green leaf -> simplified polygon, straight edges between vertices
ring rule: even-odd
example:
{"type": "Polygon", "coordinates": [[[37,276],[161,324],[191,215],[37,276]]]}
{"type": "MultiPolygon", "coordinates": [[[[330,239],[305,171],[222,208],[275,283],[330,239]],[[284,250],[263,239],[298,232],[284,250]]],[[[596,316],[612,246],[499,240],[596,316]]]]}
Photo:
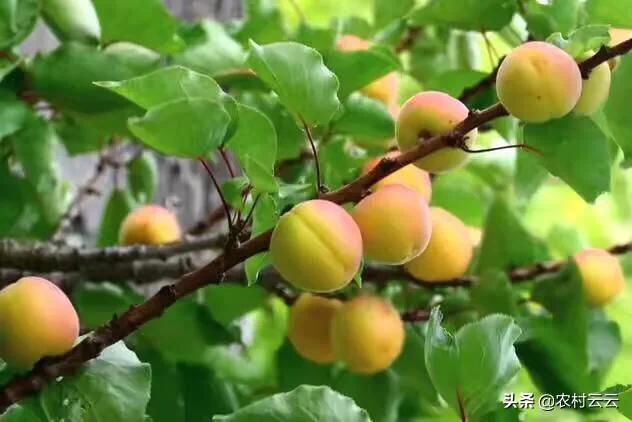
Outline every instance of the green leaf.
{"type": "Polygon", "coordinates": [[[25,103],[21,101],[12,93],[5,91],[0,91],[0,139],[1,139],[14,133],[20,129],[24,124],[29,114],[29,110],[25,103]]]}
{"type": "Polygon", "coordinates": [[[377,46],[365,51],[342,52],[336,50],[332,51],[327,55],[326,60],[327,65],[336,75],[340,82],[339,96],[344,99],[354,92],[385,75],[400,68],[398,58],[389,50],[383,47],[377,46]]]}
{"type": "Polygon", "coordinates": [[[332,388],[339,393],[352,399],[354,402],[368,413],[372,420],[386,422],[394,422],[398,420],[398,408],[402,398],[399,390],[398,379],[397,375],[390,371],[385,371],[370,376],[354,374],[347,371],[342,371],[334,380],[332,384],[332,388]]]}
{"type": "Polygon", "coordinates": [[[143,297],[128,287],[114,284],[108,282],[102,283],[81,282],[72,290],[72,301],[79,315],[82,326],[89,328],[95,328],[100,326],[111,320],[115,315],[119,315],[126,311],[132,306],[142,301],[143,297]]]}
{"type": "Polygon", "coordinates": [[[246,54],[242,46],[227,34],[223,26],[214,21],[205,20],[180,32],[187,45],[186,49],[179,53],[173,56],[174,63],[189,67],[195,70],[209,75],[213,75],[233,69],[243,68],[246,58],[246,54]]]}
{"type": "Polygon", "coordinates": [[[587,0],[585,7],[590,22],[595,23],[609,25],[615,27],[628,28],[632,28],[632,11],[629,6],[629,2],[625,0],[587,0]]]}
{"type": "Polygon", "coordinates": [[[119,238],[119,233],[120,225],[128,214],[135,208],[136,204],[130,192],[125,189],[114,189],[109,196],[102,214],[96,242],[98,247],[112,246],[118,244],[119,238]]]}
{"type": "Polygon", "coordinates": [[[514,177],[514,186],[516,195],[520,201],[528,201],[549,177],[548,171],[542,165],[534,154],[519,151],[516,156],[516,167],[514,177]]]}
{"type": "Polygon", "coordinates": [[[289,391],[294,389],[303,384],[312,385],[331,385],[333,381],[333,370],[332,365],[322,365],[308,360],[299,355],[294,347],[287,338],[276,357],[276,364],[279,380],[279,387],[281,391],[289,391]]]}
{"type": "Polygon", "coordinates": [[[603,45],[607,45],[610,40],[609,29],[611,28],[607,25],[589,25],[581,27],[570,33],[567,39],[559,32],[552,34],[547,38],[547,42],[551,43],[564,50],[573,57],[578,58],[585,53],[599,49],[603,45]]]}
{"type": "Polygon", "coordinates": [[[229,343],[232,339],[232,335],[212,317],[207,307],[190,298],[179,301],[168,309],[159,319],[149,322],[140,332],[141,339],[159,350],[168,361],[174,362],[205,363],[207,359],[206,353],[212,345],[229,343]]]}
{"type": "Polygon", "coordinates": [[[516,300],[510,281],[505,273],[501,271],[490,271],[483,274],[479,281],[472,286],[471,293],[472,301],[477,310],[483,315],[488,315],[494,313],[500,313],[510,315],[518,315],[518,310],[516,300]]]}
{"type": "Polygon", "coordinates": [[[392,22],[405,16],[415,4],[415,0],[402,0],[397,2],[393,2],[389,0],[375,0],[373,8],[373,20],[375,28],[381,28],[392,22]]]}
{"type": "Polygon", "coordinates": [[[619,399],[618,408],[619,412],[625,416],[629,419],[632,419],[632,388],[631,388],[623,392],[619,393],[619,399]]]}
{"type": "Polygon", "coordinates": [[[152,108],[143,117],[129,119],[129,127],[132,133],[144,143],[164,154],[189,158],[194,158],[206,155],[219,147],[227,135],[231,122],[231,117],[222,104],[216,101],[202,98],[191,98],[171,101],[152,108]]]}
{"type": "Polygon", "coordinates": [[[151,203],[158,183],[158,166],[154,155],[148,151],[144,151],[131,161],[128,166],[128,184],[133,195],[139,203],[151,203]]]}
{"type": "Polygon", "coordinates": [[[474,86],[483,79],[488,76],[488,73],[470,69],[453,69],[438,74],[428,81],[428,90],[435,90],[444,92],[456,98],[460,97],[465,89],[474,86]]]}
{"type": "Polygon", "coordinates": [[[488,213],[483,232],[485,233],[482,243],[477,272],[481,274],[488,269],[498,269],[503,271],[520,266],[533,264],[548,259],[548,254],[542,242],[532,236],[521,223],[517,215],[503,199],[498,198],[492,205],[488,213]]]}
{"type": "Polygon", "coordinates": [[[632,121],[627,117],[626,108],[630,98],[625,94],[632,90],[632,55],[628,55],[621,58],[616,70],[612,76],[612,82],[609,96],[604,109],[608,124],[611,132],[614,137],[616,142],[623,151],[624,155],[623,165],[626,167],[632,167],[632,121]]]}
{"type": "Polygon", "coordinates": [[[275,128],[271,122],[265,115],[254,108],[239,104],[238,107],[240,124],[232,138],[227,142],[227,146],[234,152],[244,172],[255,189],[261,192],[277,192],[278,184],[274,175],[274,166],[277,154],[277,136],[275,128]]]}
{"type": "Polygon", "coordinates": [[[10,58],[2,57],[0,57],[0,81],[1,83],[4,78],[4,77],[8,75],[20,64],[20,60],[14,60],[10,58]]]}
{"type": "MultiPolygon", "coordinates": [[[[182,387],[185,421],[208,421],[211,415],[221,414],[236,411],[240,406],[238,401],[237,392],[234,384],[227,381],[221,378],[207,367],[199,365],[183,364],[178,364],[178,378],[182,387]]],[[[164,398],[170,402],[174,399],[170,397],[164,398]]],[[[174,422],[172,419],[164,422],[174,422]]]]}
{"type": "Polygon", "coordinates": [[[108,89],[124,97],[147,110],[171,101],[185,99],[199,99],[218,100],[224,95],[218,84],[211,78],[205,75],[180,66],[172,66],[154,71],[131,79],[119,81],[105,81],[95,83],[100,86],[108,89]]]}
{"type": "Polygon", "coordinates": [[[100,50],[95,47],[73,42],[64,44],[49,54],[37,56],[31,65],[32,89],[39,95],[49,101],[58,108],[90,113],[107,111],[119,108],[129,103],[124,99],[117,95],[94,85],[93,81],[114,80],[125,80],[149,71],[156,67],[157,61],[148,60],[132,60],[127,52],[119,50],[100,50]]]}
{"type": "Polygon", "coordinates": [[[432,0],[422,7],[413,12],[411,16],[411,20],[418,25],[438,24],[458,29],[479,31],[484,30],[490,31],[499,30],[510,22],[514,13],[517,8],[516,2],[512,0],[466,0],[462,1],[446,0],[432,0]]]}
{"type": "Polygon", "coordinates": [[[430,316],[425,346],[425,362],[432,380],[439,393],[458,414],[462,405],[466,415],[473,419],[493,410],[500,394],[521,367],[515,352],[514,343],[521,334],[521,330],[510,317],[502,315],[490,315],[476,322],[465,325],[454,335],[447,332],[441,325],[442,314],[436,306],[430,316]]]}
{"type": "MultiPolygon", "coordinates": [[[[274,227],[279,218],[279,211],[275,201],[269,194],[262,194],[257,204],[253,213],[253,219],[252,238],[274,227]]],[[[245,262],[245,270],[249,286],[257,282],[259,272],[269,264],[268,252],[263,252],[249,258],[245,262]]]]}
{"type": "Polygon", "coordinates": [[[541,2],[537,0],[528,0],[525,4],[526,14],[524,17],[527,22],[528,31],[538,39],[544,39],[554,32],[559,32],[565,35],[576,28],[581,8],[580,0],[553,0],[545,2],[541,2]]]}
{"type": "Polygon", "coordinates": [[[67,41],[72,40],[89,43],[98,43],[100,36],[100,24],[92,1],[88,0],[42,0],[42,14],[47,24],[62,41],[67,41]]]}
{"type": "Polygon", "coordinates": [[[335,422],[371,422],[368,414],[350,399],[324,386],[301,386],[291,392],[276,394],[246,406],[231,415],[213,417],[213,421],[238,422],[250,422],[254,420],[262,422],[291,421],[296,422],[318,422],[322,421],[335,422]]]}
{"type": "Polygon", "coordinates": [[[480,227],[483,223],[488,209],[494,198],[494,193],[491,188],[477,177],[466,171],[460,171],[458,172],[449,172],[440,175],[433,180],[432,198],[431,204],[445,209],[460,218],[465,224],[480,227]]]}
{"type": "Polygon", "coordinates": [[[137,348],[136,352],[140,360],[151,365],[151,389],[150,400],[147,407],[147,414],[152,418],[150,422],[185,422],[185,407],[183,389],[182,383],[179,378],[180,374],[176,364],[166,361],[155,348],[137,348]]]}
{"type": "Polygon", "coordinates": [[[323,63],[322,57],[316,50],[294,42],[284,42],[260,46],[251,40],[250,45],[251,50],[247,63],[270,88],[277,93],[282,103],[299,119],[312,126],[327,123],[333,116],[338,109],[340,105],[337,95],[338,87],[338,81],[336,77],[323,63]]]}
{"type": "Polygon", "coordinates": [[[220,323],[226,326],[251,311],[264,304],[267,295],[264,289],[257,286],[252,286],[248,287],[230,284],[225,285],[209,286],[206,291],[205,297],[205,301],[214,319],[220,323]]]}
{"type": "Polygon", "coordinates": [[[574,115],[570,115],[564,118],[553,120],[543,124],[529,124],[524,127],[524,142],[538,150],[543,154],[537,156],[538,161],[554,175],[562,179],[588,202],[593,202],[600,194],[609,190],[610,184],[610,158],[607,140],[600,128],[588,117],[574,115]]]}
{"type": "Polygon", "coordinates": [[[395,126],[392,116],[385,106],[380,102],[359,94],[353,94],[347,100],[344,105],[344,110],[340,116],[334,123],[334,128],[337,133],[346,134],[359,142],[363,145],[372,145],[381,146],[385,141],[394,138],[395,126]]]}
{"type": "Polygon", "coordinates": [[[283,40],[287,38],[286,33],[285,23],[278,7],[278,1],[274,0],[247,0],[243,2],[245,10],[243,15],[247,17],[236,26],[233,34],[236,39],[243,44],[247,43],[250,40],[254,40],[259,43],[270,43],[283,40]]]}
{"type": "Polygon", "coordinates": [[[149,365],[139,361],[135,354],[126,347],[122,341],[107,348],[96,358],[83,365],[75,375],[51,383],[36,397],[23,403],[38,414],[45,415],[45,421],[60,420],[90,422],[102,422],[105,414],[109,420],[136,422],[143,422],[145,413],[145,409],[149,400],[151,379],[151,370],[149,365]]]}
{"type": "Polygon", "coordinates": [[[176,35],[177,23],[160,0],[139,0],[132,2],[124,0],[93,0],[101,25],[103,43],[108,43],[114,41],[129,41],[153,49],[162,53],[172,53],[179,50],[183,47],[182,40],[176,35]]]}
{"type": "Polygon", "coordinates": [[[34,28],[37,21],[40,10],[40,0],[6,0],[0,3],[0,50],[7,49],[18,44],[28,36],[34,28]]]}

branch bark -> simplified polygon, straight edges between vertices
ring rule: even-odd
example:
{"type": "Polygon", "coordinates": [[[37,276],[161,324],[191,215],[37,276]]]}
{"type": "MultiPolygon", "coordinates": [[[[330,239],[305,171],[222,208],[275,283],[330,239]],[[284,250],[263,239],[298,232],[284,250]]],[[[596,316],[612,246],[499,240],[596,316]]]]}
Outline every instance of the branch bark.
{"type": "MultiPolygon", "coordinates": [[[[31,371],[8,382],[0,391],[0,413],[4,412],[8,406],[38,391],[55,378],[72,374],[86,362],[96,357],[107,347],[125,338],[147,322],[158,317],[179,299],[204,286],[220,283],[228,270],[250,257],[268,249],[272,231],[267,231],[217,257],[205,266],[180,278],[176,283],[163,287],[160,291],[145,302],[130,309],[119,317],[115,317],[107,324],[97,329],[89,336],[64,355],[52,358],[46,358],[37,363],[31,371]]],[[[499,103],[481,112],[473,112],[451,132],[425,141],[415,148],[400,155],[394,159],[384,159],[372,170],[339,190],[323,195],[322,199],[341,204],[358,201],[375,182],[404,166],[445,147],[458,147],[467,132],[498,117],[507,115],[507,111],[499,103]]],[[[579,65],[582,74],[586,74],[597,65],[615,56],[624,54],[632,49],[632,38],[614,47],[600,50],[597,54],[598,58],[590,58],[579,65]]]]}

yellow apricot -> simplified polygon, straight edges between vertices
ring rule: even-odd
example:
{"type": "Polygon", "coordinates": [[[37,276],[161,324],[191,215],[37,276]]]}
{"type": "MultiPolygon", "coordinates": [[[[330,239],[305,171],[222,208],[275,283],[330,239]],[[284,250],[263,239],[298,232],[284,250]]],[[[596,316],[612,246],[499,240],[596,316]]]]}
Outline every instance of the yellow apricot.
{"type": "Polygon", "coordinates": [[[409,261],[424,251],[428,244],[431,234],[430,212],[426,201],[420,194],[403,185],[393,184],[384,187],[364,198],[353,209],[352,215],[358,226],[362,236],[364,253],[367,258],[380,263],[394,265],[402,264],[409,261]]]}
{"type": "Polygon", "coordinates": [[[362,374],[372,374],[387,369],[401,353],[405,335],[403,323],[399,315],[391,305],[380,298],[366,295],[360,295],[342,305],[338,311],[333,321],[332,330],[333,345],[336,356],[344,363],[349,371],[362,374]]]}
{"type": "MultiPolygon", "coordinates": [[[[396,124],[396,138],[401,151],[407,151],[418,146],[421,142],[434,136],[450,132],[454,127],[468,116],[469,110],[463,103],[445,93],[433,91],[428,91],[417,94],[409,99],[401,109],[396,124]]],[[[464,150],[448,147],[438,150],[414,163],[422,169],[432,173],[438,173],[458,168],[466,162],[468,155],[464,150]]],[[[477,136],[477,132],[475,128],[466,135],[466,144],[471,145],[477,136]]]]}
{"type": "MultiPolygon", "coordinates": [[[[381,102],[390,107],[395,106],[399,82],[399,78],[395,72],[392,72],[370,83],[361,89],[362,94],[381,102]]],[[[337,49],[342,52],[348,52],[365,51],[372,47],[370,42],[354,35],[345,35],[340,37],[336,45],[337,49]]]]}
{"type": "Polygon", "coordinates": [[[181,236],[181,228],[174,214],[165,208],[157,205],[147,205],[132,211],[125,219],[121,225],[119,235],[119,242],[123,245],[143,244],[150,245],[158,245],[170,243],[180,240],[181,236]]]}
{"type": "Polygon", "coordinates": [[[311,200],[299,204],[280,218],[272,234],[270,245],[270,253],[273,265],[284,279],[299,288],[314,292],[327,292],[341,289],[349,283],[360,268],[362,256],[362,238],[357,224],[343,208],[333,202],[322,200],[311,200]]]}
{"type": "Polygon", "coordinates": [[[521,45],[508,54],[499,67],[496,83],[497,94],[500,101],[510,114],[519,119],[526,122],[538,123],[562,117],[569,113],[576,105],[581,94],[582,84],[582,78],[578,67],[574,59],[567,53],[561,49],[545,42],[533,41],[521,45]]]}
{"type": "Polygon", "coordinates": [[[477,227],[467,226],[468,233],[473,246],[477,247],[481,244],[483,233],[481,229],[477,227]]]}
{"type": "Polygon", "coordinates": [[[56,285],[45,279],[38,277],[24,277],[0,291],[0,357],[8,363],[22,369],[27,369],[43,357],[60,355],[71,349],[78,336],[79,330],[79,320],[76,312],[68,298],[56,285]]]}
{"type": "MultiPolygon", "coordinates": [[[[588,79],[582,81],[582,93],[575,107],[574,111],[583,115],[590,115],[597,111],[607,98],[609,93],[611,81],[611,72],[608,63],[602,63],[592,70],[588,79]]],[[[587,59],[590,55],[583,57],[587,59]]]]}
{"type": "MultiPolygon", "coordinates": [[[[632,38],[632,29],[612,28],[609,31],[611,39],[609,45],[613,46],[632,38]]],[[[621,58],[620,57],[616,57],[609,60],[608,64],[611,70],[612,71],[616,71],[615,70],[619,63],[621,58]]]]}
{"type": "Polygon", "coordinates": [[[574,258],[582,278],[586,299],[589,304],[594,307],[600,307],[609,303],[623,290],[625,282],[623,272],[619,262],[615,256],[604,250],[598,249],[587,249],[576,254],[574,258]]]}
{"type": "Polygon", "coordinates": [[[331,328],[333,319],[342,304],[339,300],[326,298],[306,293],[302,293],[292,307],[289,322],[288,337],[298,354],[307,359],[322,364],[333,363],[335,359],[332,343],[331,328]]]}
{"type": "MultiPolygon", "coordinates": [[[[421,169],[414,165],[410,164],[392,173],[379,181],[371,187],[374,192],[386,186],[397,184],[405,186],[417,192],[428,202],[430,202],[432,189],[431,179],[429,173],[421,169]]],[[[363,174],[367,173],[377,166],[382,157],[378,157],[368,163],[364,168],[363,174]]],[[[394,159],[401,153],[397,151],[391,151],[382,158],[389,158],[394,159]]]]}
{"type": "Polygon", "coordinates": [[[432,282],[439,282],[452,280],[463,276],[469,267],[473,254],[473,246],[468,229],[461,220],[445,210],[437,207],[430,208],[432,224],[432,235],[426,250],[417,257],[405,264],[405,269],[414,277],[421,280],[432,282]]]}

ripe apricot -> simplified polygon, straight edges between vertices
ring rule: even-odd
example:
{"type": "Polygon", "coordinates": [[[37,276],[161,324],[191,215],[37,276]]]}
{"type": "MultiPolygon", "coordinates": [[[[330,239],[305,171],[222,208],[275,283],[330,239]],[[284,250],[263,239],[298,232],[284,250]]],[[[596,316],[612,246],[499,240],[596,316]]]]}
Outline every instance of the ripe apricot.
{"type": "Polygon", "coordinates": [[[424,251],[430,239],[432,229],[429,208],[424,198],[418,193],[402,185],[395,184],[384,187],[361,200],[352,211],[352,216],[358,225],[362,236],[365,257],[380,263],[395,265],[402,264],[409,261],[424,251]]]}
{"type": "Polygon", "coordinates": [[[339,360],[345,363],[348,370],[355,373],[366,374],[372,374],[387,369],[401,353],[405,335],[403,323],[399,314],[389,303],[377,297],[365,295],[360,295],[342,305],[333,320],[332,335],[334,351],[339,360]]]}
{"type": "Polygon", "coordinates": [[[139,208],[131,212],[125,219],[121,225],[119,233],[119,242],[123,245],[143,244],[150,245],[158,245],[170,243],[180,240],[181,236],[181,228],[174,214],[165,208],[157,205],[148,205],[139,208]]]}
{"type": "Polygon", "coordinates": [[[449,281],[463,276],[466,272],[472,259],[473,253],[473,246],[469,231],[462,221],[446,210],[436,207],[430,208],[432,224],[432,235],[427,248],[417,257],[405,264],[405,269],[414,277],[421,280],[433,282],[449,281]]]}
{"type": "Polygon", "coordinates": [[[272,234],[270,245],[270,253],[273,265],[284,279],[299,288],[314,292],[328,292],[343,288],[349,283],[360,268],[362,256],[362,240],[359,228],[351,216],[341,207],[333,202],[322,200],[311,200],[299,204],[280,218],[272,234]]]}
{"type": "Polygon", "coordinates": [[[615,256],[604,250],[598,249],[586,249],[576,254],[574,258],[582,278],[586,299],[589,304],[594,307],[601,307],[611,302],[623,289],[625,284],[623,272],[618,260],[615,256]]]}
{"type": "Polygon", "coordinates": [[[533,41],[521,45],[508,54],[499,67],[496,82],[497,95],[500,101],[510,114],[524,122],[539,123],[565,116],[575,107],[580,97],[582,88],[582,78],[576,62],[569,54],[557,47],[545,42],[533,41]]]}
{"type": "Polygon", "coordinates": [[[289,322],[288,336],[296,351],[304,358],[321,364],[331,363],[335,361],[335,357],[332,344],[331,331],[332,322],[342,303],[338,300],[317,296],[304,292],[292,306],[289,322]]]}
{"type": "MultiPolygon", "coordinates": [[[[426,139],[452,131],[454,127],[468,116],[469,110],[463,103],[445,93],[434,91],[428,91],[417,94],[409,99],[401,109],[396,124],[396,138],[401,151],[407,151],[417,146],[426,139]]],[[[438,173],[458,168],[466,162],[468,154],[460,148],[446,147],[434,152],[427,156],[422,158],[415,163],[420,168],[432,173],[438,173]]],[[[472,145],[478,133],[475,128],[466,135],[466,145],[472,145]]]]}
{"type": "MultiPolygon", "coordinates": [[[[414,165],[410,164],[392,173],[379,181],[372,186],[372,190],[375,192],[386,186],[397,184],[405,186],[417,192],[428,202],[430,202],[432,189],[431,179],[429,173],[421,169],[414,165]]],[[[395,158],[401,153],[397,151],[391,151],[383,157],[379,157],[367,163],[362,174],[365,174],[377,166],[382,158],[395,158]]]]}
{"type": "Polygon", "coordinates": [[[62,354],[71,349],[79,334],[79,320],[76,312],[66,295],[55,285],[46,279],[38,277],[24,277],[0,291],[0,357],[8,363],[22,369],[30,368],[34,363],[46,356],[54,356],[62,354]]]}

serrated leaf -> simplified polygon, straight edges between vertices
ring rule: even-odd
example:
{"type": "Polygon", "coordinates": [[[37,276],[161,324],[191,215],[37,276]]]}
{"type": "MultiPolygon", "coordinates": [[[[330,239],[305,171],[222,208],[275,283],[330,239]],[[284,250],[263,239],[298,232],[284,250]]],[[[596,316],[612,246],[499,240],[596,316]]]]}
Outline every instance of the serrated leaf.
{"type": "Polygon", "coordinates": [[[250,52],[247,63],[256,73],[279,97],[281,102],[299,119],[310,125],[325,124],[330,120],[338,109],[340,105],[337,95],[339,85],[336,77],[323,63],[322,57],[315,49],[293,42],[286,42],[276,43],[260,46],[251,40],[250,45],[250,52]]]}
{"type": "Polygon", "coordinates": [[[353,92],[359,90],[374,81],[400,68],[398,58],[390,51],[382,47],[374,47],[365,51],[355,51],[351,52],[331,51],[326,58],[327,65],[335,73],[338,78],[340,83],[339,96],[343,99],[347,97],[353,92]]]}
{"type": "Polygon", "coordinates": [[[474,419],[493,410],[499,395],[520,368],[520,364],[515,353],[514,344],[520,335],[521,330],[511,317],[497,314],[488,316],[478,321],[465,325],[454,335],[447,332],[441,325],[442,314],[436,306],[432,311],[429,319],[425,347],[425,362],[432,380],[439,393],[458,414],[463,410],[467,417],[474,419]]]}
{"type": "Polygon", "coordinates": [[[176,100],[200,98],[211,100],[217,100],[224,94],[218,84],[211,78],[205,75],[180,66],[173,66],[157,70],[147,74],[130,79],[119,81],[108,81],[96,82],[97,85],[110,90],[126,98],[147,110],[165,103],[176,100]]]}
{"type": "Polygon", "coordinates": [[[183,47],[183,42],[176,34],[177,22],[160,0],[138,0],[131,2],[124,0],[93,0],[101,25],[102,43],[108,43],[114,41],[127,41],[142,45],[163,53],[172,53],[179,50],[183,47]]]}
{"type": "Polygon", "coordinates": [[[318,422],[322,421],[335,422],[371,422],[368,414],[354,403],[351,399],[340,394],[325,386],[301,386],[287,393],[276,394],[253,403],[239,410],[231,415],[213,417],[213,421],[236,422],[250,422],[254,420],[265,422],[273,422],[283,420],[291,420],[297,422],[318,422]]]}
{"type": "Polygon", "coordinates": [[[173,101],[151,108],[144,117],[130,119],[128,124],[132,133],[144,143],[164,154],[189,158],[195,158],[207,155],[221,145],[226,136],[232,122],[231,117],[222,104],[216,101],[202,98],[192,98],[173,101]]]}
{"type": "Polygon", "coordinates": [[[238,106],[240,123],[238,129],[227,143],[228,148],[234,152],[251,184],[260,192],[277,192],[278,184],[274,176],[274,165],[277,153],[277,136],[275,128],[271,122],[265,115],[254,108],[239,104],[238,106]]]}
{"type": "Polygon", "coordinates": [[[609,190],[610,184],[610,158],[606,136],[594,122],[588,117],[575,115],[571,115],[542,124],[527,124],[524,129],[524,142],[542,153],[537,155],[536,159],[552,174],[562,179],[588,202],[593,202],[600,194],[609,190]]]}
{"type": "Polygon", "coordinates": [[[128,184],[131,191],[139,203],[151,203],[158,184],[158,166],[154,155],[148,151],[143,151],[140,155],[134,158],[128,165],[128,184]]]}
{"type": "Polygon", "coordinates": [[[18,44],[30,34],[36,24],[40,10],[40,4],[39,0],[9,0],[0,3],[0,50],[7,49],[18,44]]]}
{"type": "Polygon", "coordinates": [[[552,34],[547,38],[547,42],[551,43],[566,51],[570,56],[577,58],[588,52],[599,49],[603,45],[607,45],[610,40],[609,29],[609,25],[587,25],[579,28],[570,33],[566,39],[560,32],[552,34]]]}
{"type": "Polygon", "coordinates": [[[417,25],[438,24],[465,30],[473,30],[477,31],[486,30],[499,30],[510,22],[513,15],[517,8],[516,2],[511,0],[467,0],[463,1],[443,0],[433,0],[424,6],[411,13],[411,20],[417,25]]]}
{"type": "Polygon", "coordinates": [[[554,32],[560,32],[565,35],[575,29],[577,25],[581,8],[580,0],[552,0],[545,2],[534,0],[529,0],[524,3],[526,13],[524,15],[529,33],[533,34],[537,39],[544,39],[554,32]]]}
{"type": "Polygon", "coordinates": [[[609,128],[616,142],[623,151],[624,155],[623,165],[626,167],[632,167],[632,122],[626,110],[627,105],[629,101],[628,93],[632,91],[632,54],[622,57],[612,77],[612,82],[609,96],[604,109],[609,128]]]}

